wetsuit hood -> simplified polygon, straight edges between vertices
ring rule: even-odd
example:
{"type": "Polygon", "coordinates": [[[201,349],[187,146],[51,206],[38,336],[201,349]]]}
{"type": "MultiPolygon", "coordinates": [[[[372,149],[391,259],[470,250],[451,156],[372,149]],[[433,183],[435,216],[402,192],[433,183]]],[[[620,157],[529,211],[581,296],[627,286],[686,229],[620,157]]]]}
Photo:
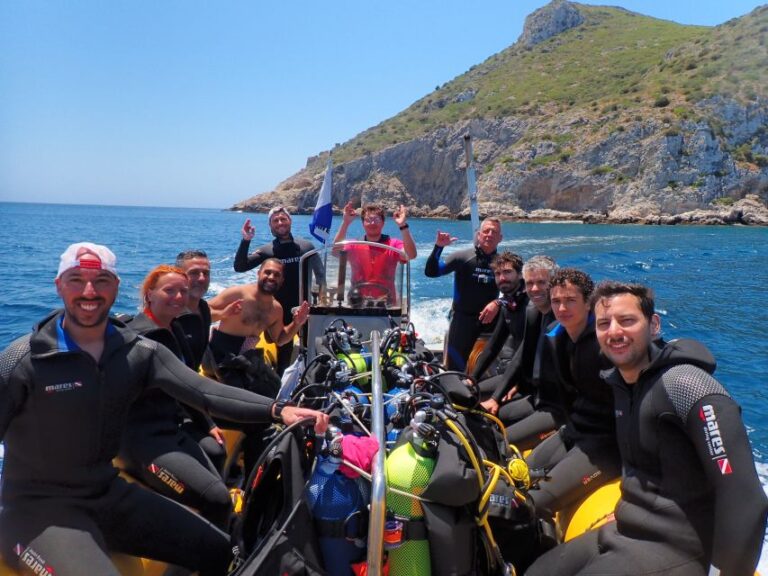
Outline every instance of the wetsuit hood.
{"type": "MultiPolygon", "coordinates": [[[[714,373],[716,366],[716,360],[707,347],[700,342],[690,339],[681,339],[665,342],[660,339],[651,343],[649,347],[650,364],[639,374],[641,378],[672,366],[687,364],[696,366],[710,374],[714,373]]],[[[601,377],[609,383],[621,382],[620,372],[615,367],[601,372],[601,377]]]]}

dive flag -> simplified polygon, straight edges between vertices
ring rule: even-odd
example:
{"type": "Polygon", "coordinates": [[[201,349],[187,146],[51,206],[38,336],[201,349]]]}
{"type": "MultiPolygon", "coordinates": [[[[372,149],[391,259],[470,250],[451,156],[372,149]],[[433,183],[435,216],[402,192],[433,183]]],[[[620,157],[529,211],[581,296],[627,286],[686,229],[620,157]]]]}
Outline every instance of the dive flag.
{"type": "Polygon", "coordinates": [[[321,242],[325,244],[329,235],[332,221],[332,203],[331,199],[332,193],[332,161],[329,157],[322,186],[320,190],[317,202],[309,228],[310,233],[321,242]]]}

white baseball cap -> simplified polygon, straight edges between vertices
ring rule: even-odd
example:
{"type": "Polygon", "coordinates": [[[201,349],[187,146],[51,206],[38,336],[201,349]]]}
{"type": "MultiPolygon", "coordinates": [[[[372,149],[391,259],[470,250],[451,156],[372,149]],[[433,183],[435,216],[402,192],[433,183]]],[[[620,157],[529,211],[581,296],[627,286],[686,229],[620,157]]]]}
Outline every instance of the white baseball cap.
{"type": "Polygon", "coordinates": [[[81,242],[72,244],[61,254],[58,272],[56,278],[59,278],[66,271],[73,268],[102,269],[107,271],[118,277],[116,266],[116,255],[106,246],[94,244],[89,242],[81,242]],[[99,260],[87,259],[81,262],[81,257],[86,254],[90,254],[99,260]]]}

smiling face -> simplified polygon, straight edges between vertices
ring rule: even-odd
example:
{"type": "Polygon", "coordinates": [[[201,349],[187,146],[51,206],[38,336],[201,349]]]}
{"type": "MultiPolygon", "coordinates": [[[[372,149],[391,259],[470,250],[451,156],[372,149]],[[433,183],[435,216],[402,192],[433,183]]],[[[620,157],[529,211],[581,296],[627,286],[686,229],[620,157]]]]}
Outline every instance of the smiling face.
{"type": "Polygon", "coordinates": [[[283,284],[283,266],[279,261],[269,260],[263,263],[259,270],[257,282],[260,291],[267,294],[275,294],[283,284]]]}
{"type": "Polygon", "coordinates": [[[596,334],[602,352],[618,369],[627,383],[636,383],[640,373],[649,363],[649,345],[660,329],[660,318],[654,313],[650,319],[642,313],[638,297],[632,294],[623,293],[598,299],[595,304],[596,334]]]}
{"type": "MultiPolygon", "coordinates": [[[[75,267],[68,270],[55,280],[57,291],[63,302],[65,310],[65,323],[84,328],[94,328],[105,324],[112,306],[116,298],[119,285],[119,279],[109,271],[101,269],[75,267]]],[[[95,255],[85,254],[80,257],[80,262],[84,263],[89,261],[100,262],[95,255]]]]}
{"type": "Polygon", "coordinates": [[[365,234],[365,238],[369,241],[378,241],[381,237],[384,225],[384,220],[383,211],[381,211],[377,208],[369,206],[364,208],[361,213],[361,217],[365,234]]]}
{"type": "Polygon", "coordinates": [[[557,321],[566,329],[572,340],[576,339],[586,326],[590,308],[589,302],[585,298],[580,288],[567,280],[561,285],[556,285],[551,288],[551,307],[557,321]]]}
{"type": "Polygon", "coordinates": [[[550,301],[550,275],[549,271],[542,269],[536,269],[523,272],[526,285],[526,291],[531,301],[538,310],[544,313],[548,312],[551,308],[550,301]]]}
{"type": "Polygon", "coordinates": [[[290,237],[291,233],[291,226],[292,222],[290,217],[285,211],[277,211],[270,217],[269,222],[270,230],[275,237],[279,239],[286,239],[290,237]]]}
{"type": "Polygon", "coordinates": [[[175,273],[167,273],[158,277],[157,281],[154,287],[147,290],[146,297],[147,305],[152,313],[162,326],[169,326],[172,319],[184,312],[186,308],[189,289],[188,279],[183,275],[175,273]]]}
{"type": "Polygon", "coordinates": [[[209,288],[211,271],[209,258],[195,257],[183,261],[182,268],[187,275],[189,282],[189,297],[199,301],[207,292],[209,288]]]}

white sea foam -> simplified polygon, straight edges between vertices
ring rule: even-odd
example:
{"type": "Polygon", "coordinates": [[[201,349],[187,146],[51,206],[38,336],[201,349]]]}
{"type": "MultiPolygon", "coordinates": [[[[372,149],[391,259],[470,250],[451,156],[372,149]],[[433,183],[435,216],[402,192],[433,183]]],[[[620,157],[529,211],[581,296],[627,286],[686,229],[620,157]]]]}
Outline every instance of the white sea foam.
{"type": "Polygon", "coordinates": [[[438,349],[442,349],[443,344],[448,327],[448,312],[450,309],[452,299],[448,298],[438,298],[434,299],[425,300],[413,303],[411,309],[411,319],[415,327],[418,334],[422,338],[429,348],[438,349]]]}

